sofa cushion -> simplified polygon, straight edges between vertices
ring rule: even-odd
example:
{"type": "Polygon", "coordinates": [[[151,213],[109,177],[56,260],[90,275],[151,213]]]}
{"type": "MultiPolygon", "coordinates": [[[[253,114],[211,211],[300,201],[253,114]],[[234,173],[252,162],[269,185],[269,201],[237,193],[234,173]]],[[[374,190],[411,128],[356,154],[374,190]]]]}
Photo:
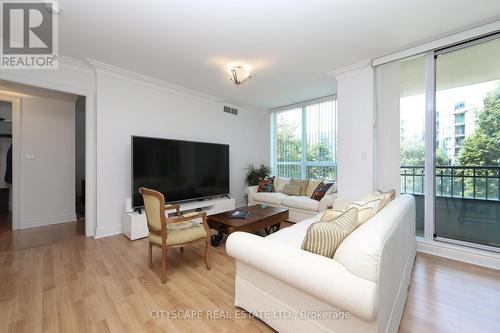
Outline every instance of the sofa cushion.
{"type": "Polygon", "coordinates": [[[310,179],[308,183],[306,188],[305,195],[311,197],[314,193],[318,186],[324,182],[321,180],[314,180],[310,179]]]}
{"type": "Polygon", "coordinates": [[[330,221],[326,221],[324,222],[318,221],[310,225],[307,231],[301,248],[306,251],[327,257],[332,258],[337,248],[348,235],[357,228],[358,224],[357,208],[352,208],[330,221]]]}
{"type": "Polygon", "coordinates": [[[302,187],[301,188],[300,195],[305,195],[308,182],[308,179],[296,179],[292,178],[290,181],[290,185],[294,185],[302,187]]]}
{"type": "Polygon", "coordinates": [[[311,211],[319,211],[319,207],[320,205],[319,201],[310,198],[306,196],[290,196],[288,197],[283,199],[281,203],[282,203],[282,205],[287,207],[311,211]]]}
{"type": "Polygon", "coordinates": [[[276,192],[259,192],[254,194],[253,198],[254,200],[259,202],[266,203],[274,205],[281,205],[282,201],[282,199],[290,197],[287,195],[282,193],[276,192]]]}
{"type": "MultiPolygon", "coordinates": [[[[167,236],[167,245],[175,245],[189,242],[205,238],[207,237],[207,233],[203,225],[198,223],[195,221],[187,221],[185,222],[176,223],[175,225],[167,224],[168,231],[167,236]]],[[[162,244],[162,237],[156,234],[150,233],[149,236],[149,240],[153,243],[160,245],[162,244]]]]}
{"type": "MultiPolygon", "coordinates": [[[[415,217],[414,198],[410,195],[402,195],[390,203],[366,223],[363,224],[347,237],[338,248],[333,258],[340,262],[352,273],[362,278],[372,281],[377,282],[380,264],[380,257],[382,250],[387,244],[387,240],[392,234],[396,235],[394,241],[387,250],[389,253],[403,249],[408,250],[410,245],[406,244],[409,238],[414,239],[415,231],[415,217]],[[403,235],[411,235],[411,237],[404,236],[403,235]]],[[[398,257],[394,253],[393,257],[398,257]]]]}
{"type": "Polygon", "coordinates": [[[290,178],[286,178],[278,176],[276,176],[274,180],[274,187],[276,192],[283,192],[285,185],[290,183],[290,178]]]}
{"type": "Polygon", "coordinates": [[[295,196],[299,196],[301,191],[301,187],[296,185],[287,184],[284,186],[283,193],[285,194],[295,196]]]}

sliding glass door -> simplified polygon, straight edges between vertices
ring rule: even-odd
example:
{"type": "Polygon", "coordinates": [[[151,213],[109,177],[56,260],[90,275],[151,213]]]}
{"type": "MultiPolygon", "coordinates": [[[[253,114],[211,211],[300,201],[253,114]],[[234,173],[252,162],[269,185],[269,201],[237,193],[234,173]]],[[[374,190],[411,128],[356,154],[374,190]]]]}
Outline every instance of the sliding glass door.
{"type": "Polygon", "coordinates": [[[435,222],[435,238],[459,243],[464,242],[490,247],[500,247],[500,37],[481,40],[435,52],[435,73],[436,81],[434,122],[435,126],[435,148],[434,152],[435,170],[435,198],[434,202],[435,222]]]}
{"type": "Polygon", "coordinates": [[[425,131],[426,97],[426,80],[425,76],[426,68],[426,55],[408,59],[400,62],[400,152],[401,156],[400,165],[400,192],[412,194],[415,198],[416,206],[416,235],[424,238],[425,188],[425,131]]]}

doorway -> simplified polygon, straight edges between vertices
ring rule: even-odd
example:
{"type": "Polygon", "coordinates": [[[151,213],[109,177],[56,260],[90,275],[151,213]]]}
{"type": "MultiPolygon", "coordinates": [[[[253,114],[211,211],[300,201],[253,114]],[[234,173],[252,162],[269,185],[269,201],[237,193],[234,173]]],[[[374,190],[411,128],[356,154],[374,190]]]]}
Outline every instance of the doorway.
{"type": "Polygon", "coordinates": [[[85,151],[85,124],[85,98],[76,95],[4,81],[0,81],[0,107],[6,109],[4,118],[0,112],[0,229],[0,251],[27,248],[85,236],[85,154],[81,154],[81,150],[85,151]],[[2,154],[10,149],[11,163],[10,183],[6,182],[9,178],[8,160],[2,154]],[[2,216],[3,196],[8,196],[9,211],[2,216]],[[8,149],[7,137],[9,133],[12,140],[8,149]],[[13,107],[12,99],[17,101],[17,107],[13,107]],[[10,105],[10,118],[7,111],[10,105]]]}
{"type": "Polygon", "coordinates": [[[12,109],[12,103],[8,101],[0,101],[0,239],[6,230],[12,229],[12,118],[13,114],[12,109]]]}

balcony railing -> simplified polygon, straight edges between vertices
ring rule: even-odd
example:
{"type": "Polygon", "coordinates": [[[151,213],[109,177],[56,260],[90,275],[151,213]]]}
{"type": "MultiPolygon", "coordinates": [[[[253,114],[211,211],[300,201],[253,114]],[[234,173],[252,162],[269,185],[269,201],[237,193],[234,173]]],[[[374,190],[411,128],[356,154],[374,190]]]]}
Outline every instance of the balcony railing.
{"type": "MultiPolygon", "coordinates": [[[[500,199],[500,166],[436,166],[435,171],[435,176],[436,196],[443,197],[499,201],[500,199]]],[[[401,166],[401,193],[420,194],[424,194],[425,190],[424,185],[424,176],[425,178],[424,166],[401,166]]]]}

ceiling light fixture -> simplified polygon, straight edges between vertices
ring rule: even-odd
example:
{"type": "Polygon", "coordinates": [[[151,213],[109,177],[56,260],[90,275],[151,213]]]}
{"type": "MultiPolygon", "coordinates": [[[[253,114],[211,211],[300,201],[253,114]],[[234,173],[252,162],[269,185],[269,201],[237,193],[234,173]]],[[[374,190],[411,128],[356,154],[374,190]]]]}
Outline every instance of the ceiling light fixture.
{"type": "Polygon", "coordinates": [[[250,71],[250,66],[248,65],[237,65],[231,64],[227,66],[230,76],[230,80],[234,82],[237,85],[239,85],[251,78],[250,71]]]}

